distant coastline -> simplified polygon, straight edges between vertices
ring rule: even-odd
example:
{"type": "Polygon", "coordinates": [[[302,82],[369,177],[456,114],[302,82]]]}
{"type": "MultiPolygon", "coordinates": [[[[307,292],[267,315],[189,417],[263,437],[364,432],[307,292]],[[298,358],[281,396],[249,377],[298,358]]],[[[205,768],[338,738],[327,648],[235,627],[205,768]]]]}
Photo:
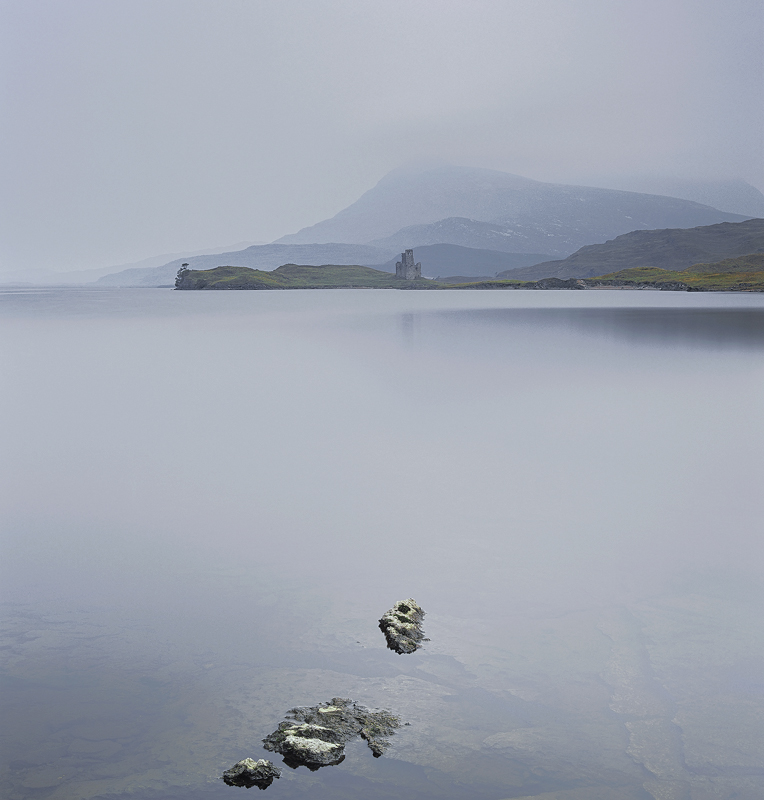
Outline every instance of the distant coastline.
{"type": "Polygon", "coordinates": [[[680,272],[650,267],[635,268],[588,278],[543,278],[534,282],[501,278],[486,278],[472,281],[418,278],[409,280],[370,267],[339,265],[316,266],[288,264],[271,271],[259,270],[245,267],[223,266],[207,270],[180,269],[175,285],[177,290],[273,290],[296,289],[343,289],[462,290],[634,289],[699,292],[764,292],[764,254],[757,253],[713,264],[698,264],[680,272]]]}

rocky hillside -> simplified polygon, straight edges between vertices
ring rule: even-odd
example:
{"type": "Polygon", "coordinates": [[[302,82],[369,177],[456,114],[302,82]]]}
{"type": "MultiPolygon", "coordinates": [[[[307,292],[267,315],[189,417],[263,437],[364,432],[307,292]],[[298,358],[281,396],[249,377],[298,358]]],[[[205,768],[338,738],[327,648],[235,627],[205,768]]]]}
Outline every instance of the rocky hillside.
{"type": "Polygon", "coordinates": [[[753,219],[737,223],[722,223],[685,229],[636,230],[604,243],[583,247],[565,259],[541,263],[534,266],[501,272],[499,276],[519,280],[536,280],[547,277],[572,278],[585,278],[604,275],[627,269],[651,267],[674,271],[680,271],[700,263],[711,264],[730,258],[764,252],[764,219],[753,219]]]}

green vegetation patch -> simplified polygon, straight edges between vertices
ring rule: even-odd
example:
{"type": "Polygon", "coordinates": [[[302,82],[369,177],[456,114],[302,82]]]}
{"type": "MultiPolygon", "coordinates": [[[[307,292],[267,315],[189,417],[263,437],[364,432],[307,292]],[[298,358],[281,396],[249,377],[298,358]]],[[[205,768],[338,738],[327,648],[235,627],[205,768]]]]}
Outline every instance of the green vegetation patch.
{"type": "Polygon", "coordinates": [[[309,289],[332,288],[384,288],[407,289],[433,289],[438,287],[434,281],[424,279],[404,280],[389,273],[367,267],[351,265],[327,265],[317,266],[286,264],[272,271],[265,271],[243,267],[223,266],[208,270],[185,270],[180,273],[175,287],[179,289],[309,289]]]}
{"type": "Polygon", "coordinates": [[[764,254],[752,254],[712,264],[698,264],[681,271],[673,271],[652,267],[644,267],[622,270],[586,280],[587,286],[640,287],[695,291],[764,291],[764,254]]]}
{"type": "Polygon", "coordinates": [[[535,282],[504,279],[497,279],[495,280],[482,280],[470,282],[448,283],[439,283],[437,288],[448,289],[512,289],[535,288],[535,282]]]}
{"type": "Polygon", "coordinates": [[[316,266],[287,264],[271,271],[231,266],[223,266],[208,270],[180,270],[175,288],[184,289],[253,290],[258,289],[334,289],[341,288],[486,290],[509,289],[579,289],[589,287],[653,288],[668,290],[705,291],[764,291],[764,253],[756,253],[711,264],[697,264],[679,272],[649,266],[626,269],[587,279],[573,279],[547,278],[536,281],[505,279],[480,280],[467,283],[448,283],[425,279],[405,280],[383,271],[363,266],[331,265],[316,266]]]}
{"type": "Polygon", "coordinates": [[[695,264],[683,272],[721,274],[722,273],[746,273],[744,274],[756,273],[764,271],[764,251],[751,254],[727,259],[714,263],[701,263],[695,264]]]}

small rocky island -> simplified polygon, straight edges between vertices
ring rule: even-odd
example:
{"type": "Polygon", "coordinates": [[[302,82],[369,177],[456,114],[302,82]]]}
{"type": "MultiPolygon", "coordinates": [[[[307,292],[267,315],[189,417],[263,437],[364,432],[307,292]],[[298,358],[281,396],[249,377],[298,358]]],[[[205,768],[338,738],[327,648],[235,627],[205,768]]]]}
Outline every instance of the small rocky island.
{"type": "Polygon", "coordinates": [[[379,621],[379,626],[386,638],[388,648],[399,654],[412,653],[421,647],[421,642],[430,640],[425,638],[422,623],[424,619],[425,613],[412,597],[402,601],[398,601],[379,621]]]}
{"type": "Polygon", "coordinates": [[[389,746],[388,739],[400,725],[400,719],[387,711],[372,711],[348,699],[333,698],[330,703],[309,707],[298,707],[291,709],[276,730],[263,740],[265,750],[282,754],[286,765],[293,768],[303,765],[314,771],[321,767],[338,764],[345,758],[344,747],[346,743],[359,736],[366,741],[374,756],[379,758],[389,746]]]}
{"type": "Polygon", "coordinates": [[[232,767],[224,772],[222,777],[226,785],[249,788],[256,786],[262,791],[271,785],[274,779],[280,778],[281,772],[271,761],[263,759],[255,761],[249,757],[238,762],[232,767]]]}

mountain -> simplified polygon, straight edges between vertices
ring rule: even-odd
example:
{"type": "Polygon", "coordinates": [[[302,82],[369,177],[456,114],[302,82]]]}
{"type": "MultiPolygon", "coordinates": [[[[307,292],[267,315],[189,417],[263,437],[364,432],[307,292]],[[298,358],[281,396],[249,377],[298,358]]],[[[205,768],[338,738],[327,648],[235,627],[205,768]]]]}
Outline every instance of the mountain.
{"type": "Polygon", "coordinates": [[[688,200],[609,189],[546,183],[494,170],[442,165],[430,168],[393,171],[351,205],[330,219],[279,239],[278,243],[336,242],[369,243],[413,247],[441,242],[509,252],[544,252],[565,255],[584,245],[601,242],[632,230],[705,225],[726,221],[741,221],[745,216],[723,212],[688,200]],[[441,228],[411,230],[411,226],[428,226],[438,222],[441,228]],[[481,226],[472,223],[488,223],[495,227],[481,229],[487,238],[480,238],[481,226]],[[449,240],[435,239],[450,232],[457,231],[449,240]]]}
{"type": "Polygon", "coordinates": [[[710,263],[764,251],[764,219],[752,219],[737,223],[724,223],[685,229],[637,230],[617,237],[604,243],[583,247],[566,259],[541,263],[530,267],[504,271],[498,277],[520,280],[536,280],[547,277],[570,278],[584,278],[604,275],[627,269],[653,267],[673,271],[681,271],[701,262],[710,263]]]}
{"type": "Polygon", "coordinates": [[[192,270],[208,270],[220,266],[237,266],[263,270],[272,270],[287,263],[297,263],[311,265],[333,264],[348,265],[365,264],[378,264],[390,259],[394,251],[366,245],[340,244],[320,244],[298,245],[269,244],[253,246],[238,251],[176,259],[154,269],[130,269],[100,278],[96,283],[101,286],[142,287],[173,286],[178,269],[187,262],[192,270]]]}
{"type": "MultiPolygon", "coordinates": [[[[429,277],[441,277],[455,275],[466,277],[494,276],[498,271],[528,266],[548,260],[548,254],[507,253],[494,250],[478,249],[448,244],[435,244],[416,248],[414,254],[415,261],[422,263],[422,275],[429,277]]],[[[395,262],[400,260],[400,255],[386,263],[376,267],[388,272],[395,272],[395,262]]]]}

